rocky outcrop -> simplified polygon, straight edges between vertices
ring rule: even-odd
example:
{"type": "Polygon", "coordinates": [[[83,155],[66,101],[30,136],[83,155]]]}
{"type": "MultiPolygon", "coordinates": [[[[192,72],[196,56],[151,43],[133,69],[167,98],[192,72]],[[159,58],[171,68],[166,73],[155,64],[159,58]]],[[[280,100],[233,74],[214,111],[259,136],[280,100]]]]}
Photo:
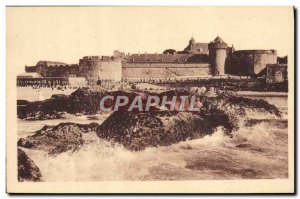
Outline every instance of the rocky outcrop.
{"type": "MultiPolygon", "coordinates": [[[[151,95],[153,94],[147,92],[143,93],[129,92],[118,90],[120,91],[96,91],[88,89],[78,89],[69,96],[63,95],[53,95],[51,99],[42,101],[30,102],[22,101],[18,102],[17,112],[18,118],[28,120],[35,120],[58,119],[66,117],[66,113],[75,115],[78,114],[92,115],[100,112],[100,101],[104,96],[111,95],[116,99],[116,96],[127,96],[132,103],[134,97],[138,95],[151,95]]],[[[276,107],[263,100],[257,100],[234,96],[222,93],[220,93],[213,97],[209,97],[204,95],[200,96],[201,101],[204,105],[203,109],[210,108],[215,105],[222,105],[218,107],[218,109],[226,112],[228,106],[235,109],[238,113],[242,114],[247,109],[253,109],[265,111],[278,116],[281,114],[276,107]]],[[[158,94],[159,97],[166,96],[170,97],[175,96],[183,96],[194,95],[188,90],[170,90],[159,94],[158,94]]],[[[114,104],[114,100],[107,100],[109,106],[114,104]]],[[[128,108],[126,105],[124,109],[128,108]]],[[[152,95],[158,95],[155,93],[152,95]]]]}
{"type": "Polygon", "coordinates": [[[224,101],[223,107],[224,106],[225,108],[227,104],[228,105],[232,107],[235,107],[236,111],[237,109],[243,114],[244,114],[246,110],[255,110],[264,114],[268,113],[271,114],[272,114],[278,117],[281,117],[282,115],[278,108],[274,105],[270,104],[266,101],[261,99],[257,100],[258,99],[251,99],[243,97],[231,96],[220,96],[219,94],[218,98],[224,101]]]}
{"type": "MultiPolygon", "coordinates": [[[[96,91],[85,88],[77,90],[70,95],[53,95],[50,99],[42,101],[31,102],[27,103],[24,102],[17,106],[17,112],[18,118],[26,120],[39,120],[56,119],[60,119],[65,117],[66,113],[76,115],[74,114],[79,114],[92,115],[100,112],[100,101],[103,97],[107,95],[116,96],[128,96],[130,100],[139,94],[133,92],[117,91],[109,91],[111,92],[103,91],[96,91]]],[[[106,100],[110,103],[107,105],[112,105],[113,101],[106,100]]]]}
{"type": "Polygon", "coordinates": [[[17,100],[17,106],[23,106],[29,104],[30,102],[26,100],[17,100]]]}
{"type": "MultiPolygon", "coordinates": [[[[255,100],[223,94],[221,93],[215,97],[199,96],[202,105],[199,112],[163,112],[159,111],[147,112],[115,112],[102,123],[97,129],[97,134],[100,138],[119,143],[132,150],[140,150],[146,147],[157,146],[166,146],[190,139],[196,139],[213,133],[217,127],[223,127],[225,133],[229,135],[234,130],[240,128],[241,121],[246,120],[246,111],[256,111],[264,115],[268,113],[277,117],[281,116],[280,111],[274,106],[263,100],[255,100]]],[[[161,94],[161,96],[188,95],[188,91],[168,91],[161,94]]]]}
{"type": "Polygon", "coordinates": [[[160,97],[164,96],[168,96],[170,98],[173,96],[182,96],[195,95],[199,97],[202,105],[200,112],[205,114],[211,112],[219,111],[223,111],[231,115],[240,115],[238,116],[245,115],[247,110],[254,110],[263,114],[269,113],[281,118],[281,113],[275,105],[270,104],[266,101],[261,99],[252,99],[243,97],[235,96],[230,93],[226,92],[219,92],[214,94],[216,95],[212,97],[205,94],[199,95],[193,93],[189,90],[182,89],[180,90],[170,90],[159,94],[160,97]]]}
{"type": "MultiPolygon", "coordinates": [[[[241,121],[250,119],[246,117],[247,111],[253,111],[263,115],[270,114],[280,118],[281,114],[276,107],[263,100],[256,100],[240,97],[233,96],[225,93],[219,93],[213,96],[198,95],[201,105],[200,110],[196,112],[174,112],[156,110],[148,112],[129,112],[122,110],[114,112],[100,125],[93,123],[86,125],[70,123],[62,123],[56,126],[45,126],[33,135],[19,140],[18,145],[24,147],[44,150],[53,155],[67,151],[75,151],[83,145],[84,141],[81,134],[96,131],[99,138],[118,143],[131,150],[141,150],[147,147],[166,146],[190,139],[196,139],[213,133],[217,127],[222,127],[225,133],[230,135],[232,131],[241,127],[241,121]]],[[[98,111],[100,98],[103,97],[103,93],[86,90],[78,90],[66,98],[62,96],[54,98],[66,103],[64,109],[69,113],[74,114],[78,112],[83,113],[93,113],[98,111]]],[[[172,90],[160,94],[160,97],[165,96],[171,97],[175,95],[179,96],[184,95],[190,95],[189,91],[184,91],[172,90]]],[[[115,91],[113,92],[106,92],[105,95],[125,95],[132,98],[139,94],[132,92],[115,91]]],[[[242,122],[246,125],[250,122],[242,122]]],[[[63,107],[59,108],[60,112],[63,107]]]]}
{"type": "Polygon", "coordinates": [[[47,100],[41,101],[30,102],[24,105],[21,105],[17,106],[17,112],[18,118],[22,119],[31,120],[38,120],[55,119],[59,119],[64,117],[64,113],[66,113],[66,106],[68,103],[68,96],[61,97],[57,97],[53,96],[55,97],[47,100]]]}
{"type": "Polygon", "coordinates": [[[82,137],[82,133],[95,132],[98,125],[97,123],[85,124],[63,123],[55,126],[44,126],[41,130],[36,131],[34,135],[19,139],[18,142],[18,146],[33,149],[37,149],[47,151],[51,155],[55,155],[63,152],[70,151],[74,151],[78,149],[83,145],[84,141],[82,137]]]}
{"type": "Polygon", "coordinates": [[[18,148],[18,181],[22,182],[25,181],[30,181],[37,182],[42,181],[42,177],[40,169],[36,166],[34,162],[28,157],[24,151],[18,148]]]}
{"type": "Polygon", "coordinates": [[[147,147],[168,146],[172,144],[191,139],[196,139],[213,133],[215,128],[219,126],[223,126],[229,134],[233,127],[225,114],[220,113],[204,117],[197,113],[185,112],[179,112],[175,113],[167,112],[149,112],[145,113],[129,112],[115,112],[97,128],[97,135],[101,138],[115,142],[120,143],[125,147],[131,150],[141,150],[147,147]]]}

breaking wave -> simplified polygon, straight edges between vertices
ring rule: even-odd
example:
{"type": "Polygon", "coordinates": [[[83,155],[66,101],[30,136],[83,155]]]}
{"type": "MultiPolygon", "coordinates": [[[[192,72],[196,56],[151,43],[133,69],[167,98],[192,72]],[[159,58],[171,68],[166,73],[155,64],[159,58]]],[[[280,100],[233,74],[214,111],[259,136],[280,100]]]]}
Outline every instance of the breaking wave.
{"type": "MultiPolygon", "coordinates": [[[[215,128],[212,134],[205,135],[201,138],[189,139],[165,146],[147,147],[143,150],[137,151],[133,151],[119,143],[99,138],[96,133],[92,134],[85,134],[82,136],[90,136],[89,141],[76,151],[68,151],[52,156],[46,151],[25,148],[21,147],[40,169],[44,181],[73,181],[130,180],[190,180],[213,179],[261,179],[288,178],[288,136],[287,107],[283,107],[283,117],[278,117],[273,114],[252,109],[247,109],[244,114],[239,120],[237,124],[239,128],[233,129],[229,136],[225,128],[221,126],[215,128]]],[[[39,123],[37,129],[41,128],[39,123]]]]}
{"type": "Polygon", "coordinates": [[[112,180],[184,180],[207,179],[221,179],[262,178],[266,179],[271,178],[287,178],[288,165],[287,136],[287,121],[275,119],[265,121],[250,127],[240,128],[238,131],[232,132],[232,137],[228,136],[221,127],[218,127],[212,135],[208,135],[203,138],[185,141],[165,147],[150,147],[140,151],[131,151],[118,144],[113,144],[107,141],[100,139],[83,146],[80,150],[73,152],[68,152],[62,153],[56,156],[49,156],[46,152],[29,149],[25,149],[26,153],[30,156],[40,169],[45,181],[89,181],[112,180]]]}

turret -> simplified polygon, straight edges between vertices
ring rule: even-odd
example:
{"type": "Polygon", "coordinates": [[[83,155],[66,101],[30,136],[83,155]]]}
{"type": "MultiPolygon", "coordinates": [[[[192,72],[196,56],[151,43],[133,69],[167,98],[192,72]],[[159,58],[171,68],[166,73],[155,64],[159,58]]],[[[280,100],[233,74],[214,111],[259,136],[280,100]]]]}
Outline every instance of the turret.
{"type": "Polygon", "coordinates": [[[192,36],[190,40],[189,39],[189,44],[192,45],[196,44],[195,43],[195,40],[192,36]]]}
{"type": "Polygon", "coordinates": [[[216,76],[225,74],[225,62],[227,54],[226,49],[227,51],[228,46],[218,35],[213,41],[208,44],[209,51],[209,55],[211,66],[211,75],[216,76]]]}

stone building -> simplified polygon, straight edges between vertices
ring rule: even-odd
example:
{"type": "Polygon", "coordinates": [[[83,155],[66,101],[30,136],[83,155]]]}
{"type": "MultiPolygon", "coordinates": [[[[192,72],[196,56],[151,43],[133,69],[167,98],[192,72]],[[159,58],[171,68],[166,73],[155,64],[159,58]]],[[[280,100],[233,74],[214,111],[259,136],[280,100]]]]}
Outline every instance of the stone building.
{"type": "Polygon", "coordinates": [[[265,67],[266,69],[267,64],[276,64],[277,62],[277,51],[275,50],[239,50],[233,52],[226,64],[229,65],[225,68],[227,69],[226,73],[229,74],[237,75],[242,76],[255,76],[259,74],[265,67]]]}
{"type": "Polygon", "coordinates": [[[114,81],[121,81],[122,75],[122,65],[120,60],[115,60],[111,57],[107,56],[86,56],[79,60],[79,73],[89,81],[93,81],[95,82],[99,80],[114,81]]]}
{"type": "Polygon", "coordinates": [[[28,72],[36,72],[42,76],[43,77],[76,77],[80,75],[78,72],[78,64],[72,64],[70,65],[62,62],[44,61],[40,61],[35,65],[37,66],[25,66],[25,71],[28,72]]]}
{"type": "MultiPolygon", "coordinates": [[[[268,64],[277,64],[277,54],[276,50],[235,50],[233,46],[229,47],[227,43],[218,36],[214,40],[209,43],[197,43],[193,37],[189,40],[188,44],[183,50],[179,51],[172,49],[168,49],[161,53],[126,54],[117,50],[110,56],[86,56],[80,59],[78,64],[66,64],[62,62],[40,61],[34,66],[25,66],[25,71],[29,73],[37,73],[43,78],[72,78],[84,77],[88,82],[111,81],[121,81],[122,79],[128,81],[142,81],[170,79],[207,78],[212,78],[212,76],[222,76],[226,75],[245,76],[250,76],[254,77],[259,75],[266,68],[268,64]]],[[[274,81],[279,81],[278,78],[274,81]]]]}
{"type": "Polygon", "coordinates": [[[209,43],[208,48],[209,48],[210,66],[210,74],[214,76],[225,75],[225,61],[227,56],[227,52],[228,46],[218,35],[213,41],[209,43]]]}
{"type": "Polygon", "coordinates": [[[180,53],[187,54],[207,54],[207,55],[209,54],[208,43],[200,43],[196,42],[194,38],[192,37],[189,41],[189,43],[187,47],[182,51],[178,52],[180,53]]]}

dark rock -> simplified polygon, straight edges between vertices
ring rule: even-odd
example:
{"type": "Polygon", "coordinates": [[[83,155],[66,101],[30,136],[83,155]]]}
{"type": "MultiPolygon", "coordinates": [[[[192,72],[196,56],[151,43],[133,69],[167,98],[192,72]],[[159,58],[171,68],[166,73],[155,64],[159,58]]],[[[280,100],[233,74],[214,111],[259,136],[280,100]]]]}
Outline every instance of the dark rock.
{"type": "Polygon", "coordinates": [[[34,135],[19,139],[18,142],[18,146],[26,148],[43,150],[49,152],[50,155],[53,155],[68,151],[74,151],[80,148],[84,142],[82,138],[82,133],[86,133],[94,131],[95,132],[98,125],[97,123],[85,124],[63,123],[55,126],[49,126],[45,125],[41,130],[36,131],[34,135]]]}
{"type": "Polygon", "coordinates": [[[24,151],[18,148],[18,181],[22,182],[25,181],[30,181],[37,182],[42,181],[42,177],[40,169],[36,166],[34,162],[28,157],[24,151]]]}
{"type": "MultiPolygon", "coordinates": [[[[134,112],[121,111],[115,112],[111,115],[99,126],[96,124],[83,125],[70,123],[63,123],[56,126],[46,126],[31,136],[19,140],[18,145],[23,147],[40,149],[48,151],[51,154],[77,150],[83,143],[82,134],[90,130],[97,131],[97,135],[101,138],[119,143],[132,150],[141,150],[146,147],[155,146],[166,146],[190,139],[194,139],[202,137],[215,131],[216,127],[223,126],[226,134],[230,135],[233,130],[238,130],[240,121],[243,120],[247,110],[253,110],[264,114],[269,113],[280,117],[281,113],[276,107],[263,100],[257,100],[233,96],[227,93],[217,93],[217,96],[198,96],[202,105],[199,112],[170,112],[166,111],[134,112]]],[[[81,114],[94,114],[99,112],[99,104],[102,97],[106,95],[119,96],[126,96],[130,98],[130,102],[136,95],[148,95],[145,93],[140,93],[120,91],[110,91],[112,92],[100,91],[96,92],[88,89],[78,89],[69,96],[61,95],[54,95],[51,99],[39,102],[33,102],[18,108],[18,117],[24,119],[41,119],[58,118],[62,117],[65,112],[76,115],[81,114]]],[[[166,96],[170,97],[175,96],[190,95],[189,90],[171,90],[159,94],[159,97],[166,96]]],[[[108,101],[110,107],[115,101],[108,101]]],[[[122,108],[127,109],[127,107],[122,108]]]]}
{"type": "Polygon", "coordinates": [[[30,102],[26,100],[17,100],[17,106],[23,106],[29,104],[30,102]]]}
{"type": "Polygon", "coordinates": [[[66,101],[64,100],[58,100],[48,99],[50,100],[41,101],[31,102],[24,106],[18,106],[17,108],[17,112],[18,118],[22,119],[31,120],[37,120],[56,119],[60,119],[64,117],[66,101]]]}
{"type": "Polygon", "coordinates": [[[97,128],[97,135],[101,138],[119,143],[131,150],[141,150],[147,147],[166,146],[190,139],[196,139],[213,133],[215,128],[219,126],[226,126],[224,122],[224,118],[220,120],[220,116],[216,115],[211,115],[207,117],[204,117],[197,113],[185,112],[147,112],[143,113],[139,112],[115,112],[110,116],[97,128]]]}
{"type": "MultiPolygon", "coordinates": [[[[116,97],[117,96],[127,96],[130,102],[138,95],[147,95],[152,93],[144,93],[128,92],[120,90],[118,91],[95,91],[85,88],[83,89],[78,89],[69,96],[63,95],[53,95],[52,98],[47,100],[34,102],[22,103],[23,105],[17,107],[17,114],[19,119],[34,120],[59,119],[65,117],[65,113],[76,115],[78,114],[93,115],[100,112],[100,101],[104,96],[109,95],[116,97]]],[[[241,97],[233,96],[225,92],[219,92],[216,97],[200,96],[200,100],[203,105],[201,112],[209,111],[208,112],[220,111],[227,112],[228,106],[236,111],[231,113],[231,115],[244,115],[246,109],[254,109],[266,113],[274,114],[279,117],[281,116],[280,111],[274,106],[263,100],[258,100],[241,97]]],[[[158,95],[161,99],[164,96],[172,97],[174,96],[191,95],[190,91],[186,90],[168,90],[170,91],[163,92],[158,95]]],[[[114,105],[115,101],[113,100],[107,100],[107,105],[110,106],[114,105]]],[[[121,107],[125,110],[127,110],[128,106],[121,107]]]]}
{"type": "Polygon", "coordinates": [[[68,98],[68,96],[63,94],[55,94],[51,96],[51,99],[63,100],[67,100],[68,98]]]}
{"type": "MultiPolygon", "coordinates": [[[[17,111],[18,118],[26,120],[39,120],[56,119],[60,119],[65,117],[65,113],[76,115],[78,114],[93,115],[100,112],[100,101],[103,97],[107,95],[116,96],[120,96],[120,95],[129,97],[131,99],[139,94],[133,92],[117,91],[106,92],[102,91],[94,91],[87,88],[78,89],[69,96],[63,95],[54,95],[49,99],[42,101],[30,102],[22,106],[18,106],[17,111]]],[[[107,100],[110,106],[115,103],[113,101],[107,100]]]]}
{"type": "Polygon", "coordinates": [[[228,96],[222,99],[227,103],[225,104],[229,104],[232,106],[238,107],[242,110],[249,109],[254,109],[260,112],[268,113],[276,115],[277,117],[281,117],[282,115],[281,113],[275,105],[270,104],[266,101],[261,99],[257,100],[258,99],[251,99],[243,97],[232,96],[228,96]]]}
{"type": "MultiPolygon", "coordinates": [[[[163,112],[159,111],[147,112],[115,112],[97,128],[97,135],[101,138],[119,143],[132,150],[141,150],[146,147],[157,146],[166,146],[190,139],[196,139],[204,136],[208,134],[212,134],[218,126],[224,127],[225,133],[230,136],[232,131],[239,129],[239,121],[245,119],[246,110],[252,110],[260,112],[263,114],[269,113],[281,117],[280,111],[274,106],[263,100],[255,100],[239,97],[232,96],[228,94],[219,93],[216,97],[200,96],[200,100],[202,104],[199,112],[163,112]]],[[[174,90],[161,93],[160,96],[171,96],[189,95],[188,91],[183,91],[174,90]]]]}

